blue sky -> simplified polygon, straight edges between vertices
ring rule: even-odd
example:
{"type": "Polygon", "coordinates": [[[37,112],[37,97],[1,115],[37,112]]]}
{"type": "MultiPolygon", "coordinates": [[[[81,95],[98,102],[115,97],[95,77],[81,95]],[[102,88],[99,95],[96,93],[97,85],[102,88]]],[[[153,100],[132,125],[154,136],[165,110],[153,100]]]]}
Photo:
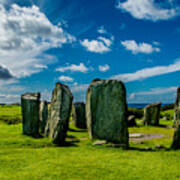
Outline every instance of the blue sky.
{"type": "Polygon", "coordinates": [[[79,0],[75,1],[69,0],[0,0],[0,102],[18,102],[22,93],[40,91],[42,95],[42,99],[50,99],[52,90],[56,82],[59,81],[69,86],[74,95],[75,101],[84,101],[86,92],[88,85],[94,78],[109,79],[116,79],[121,80],[125,83],[127,91],[127,98],[129,103],[147,103],[161,101],[164,103],[174,102],[177,88],[180,84],[180,0],[105,0],[101,1],[97,0],[79,0]]]}

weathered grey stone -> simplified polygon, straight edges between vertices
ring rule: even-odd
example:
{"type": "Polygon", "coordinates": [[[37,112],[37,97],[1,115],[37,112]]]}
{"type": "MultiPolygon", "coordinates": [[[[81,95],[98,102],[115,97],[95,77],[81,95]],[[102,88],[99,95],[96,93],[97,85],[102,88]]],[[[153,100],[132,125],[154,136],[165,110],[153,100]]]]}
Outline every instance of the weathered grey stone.
{"type": "Polygon", "coordinates": [[[161,103],[159,102],[157,103],[151,104],[146,106],[144,109],[144,124],[147,125],[154,125],[158,126],[159,124],[160,111],[161,107],[161,103]]]}
{"type": "Polygon", "coordinates": [[[49,133],[49,137],[53,139],[53,143],[60,145],[64,144],[65,139],[68,128],[69,120],[72,104],[73,97],[71,93],[69,88],[67,86],[60,83],[57,83],[55,89],[53,90],[51,102],[50,124],[49,133]]]}
{"type": "Polygon", "coordinates": [[[47,124],[48,114],[48,105],[46,101],[41,101],[40,106],[40,110],[39,114],[40,118],[40,131],[43,135],[45,131],[46,122],[47,124]]]}
{"type": "Polygon", "coordinates": [[[72,113],[72,118],[76,127],[79,128],[86,129],[87,125],[86,127],[86,119],[85,108],[85,104],[82,102],[78,102],[73,104],[72,113]]]}
{"type": "Polygon", "coordinates": [[[120,81],[114,80],[101,80],[97,79],[93,81],[92,81],[87,91],[86,102],[86,115],[87,123],[89,134],[91,139],[100,139],[115,143],[120,144],[124,147],[128,147],[129,143],[129,138],[127,118],[126,92],[124,84],[120,81]]]}
{"type": "Polygon", "coordinates": [[[128,127],[130,127],[137,126],[136,121],[136,117],[134,115],[130,115],[129,117],[128,115],[128,127]]]}
{"type": "Polygon", "coordinates": [[[44,134],[47,138],[49,135],[50,128],[51,116],[51,105],[49,102],[48,107],[48,116],[45,128],[45,132],[44,134]]]}
{"type": "Polygon", "coordinates": [[[175,125],[174,137],[173,139],[172,148],[176,149],[180,149],[180,86],[177,90],[177,96],[175,106],[174,121],[175,121],[174,125],[175,125]]]}
{"type": "Polygon", "coordinates": [[[39,135],[39,111],[40,97],[40,93],[26,93],[21,96],[22,115],[23,119],[23,134],[29,135],[34,137],[38,137],[39,135]]]}

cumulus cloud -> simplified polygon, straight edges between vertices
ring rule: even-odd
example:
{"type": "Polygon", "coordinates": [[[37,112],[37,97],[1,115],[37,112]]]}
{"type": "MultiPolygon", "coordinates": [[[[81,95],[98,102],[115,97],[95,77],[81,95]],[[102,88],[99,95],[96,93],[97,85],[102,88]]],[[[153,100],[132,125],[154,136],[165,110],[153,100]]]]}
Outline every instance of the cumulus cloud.
{"type": "Polygon", "coordinates": [[[70,43],[76,39],[69,34],[64,31],[61,27],[54,25],[49,21],[45,14],[41,12],[37,6],[27,7],[21,7],[15,4],[11,5],[9,9],[7,9],[0,3],[0,18],[1,16],[0,25],[0,57],[1,61],[0,64],[8,68],[12,74],[14,76],[18,78],[24,77],[42,71],[42,66],[46,66],[52,59],[43,52],[51,48],[57,48],[61,47],[64,43],[70,43]],[[36,64],[43,65],[37,68],[36,64]]]}
{"type": "Polygon", "coordinates": [[[154,47],[153,45],[146,43],[142,42],[144,43],[139,43],[139,45],[136,41],[132,40],[128,40],[124,41],[121,41],[121,43],[126,49],[130,51],[134,54],[141,53],[150,54],[154,52],[159,52],[160,50],[160,48],[158,47],[154,47]]]}
{"type": "Polygon", "coordinates": [[[74,81],[72,77],[71,79],[71,77],[62,75],[62,76],[59,77],[60,82],[61,81],[68,82],[73,82],[74,81]]]}
{"type": "Polygon", "coordinates": [[[67,71],[78,72],[86,73],[88,70],[88,68],[83,64],[85,63],[80,63],[79,65],[73,64],[70,65],[65,67],[60,67],[56,69],[56,71],[63,72],[67,71]]]}
{"type": "Polygon", "coordinates": [[[96,39],[98,40],[91,40],[85,39],[82,41],[80,41],[81,45],[85,47],[87,51],[93,52],[96,53],[103,53],[107,52],[111,50],[110,47],[112,45],[113,37],[109,39],[110,38],[101,37],[101,36],[96,39]]]}
{"type": "Polygon", "coordinates": [[[100,65],[99,67],[99,71],[104,72],[108,71],[110,68],[111,67],[107,64],[103,65],[100,65]]]}
{"type": "Polygon", "coordinates": [[[5,80],[13,78],[13,76],[8,69],[2,66],[0,66],[0,79],[5,80]]]}
{"type": "Polygon", "coordinates": [[[140,19],[144,19],[153,21],[166,20],[171,19],[175,17],[180,15],[180,6],[177,4],[173,5],[175,4],[169,1],[165,3],[168,7],[169,8],[164,8],[159,2],[155,2],[155,0],[127,0],[123,2],[118,1],[120,2],[118,4],[116,7],[121,10],[129,13],[135,18],[140,19]]]}
{"type": "Polygon", "coordinates": [[[149,68],[144,68],[146,69],[139,70],[133,73],[129,73],[116,75],[111,77],[111,79],[116,79],[121,80],[125,82],[129,82],[133,81],[140,80],[155,76],[166,74],[174,72],[180,71],[180,60],[177,61],[173,64],[171,64],[167,66],[157,66],[149,68]]]}

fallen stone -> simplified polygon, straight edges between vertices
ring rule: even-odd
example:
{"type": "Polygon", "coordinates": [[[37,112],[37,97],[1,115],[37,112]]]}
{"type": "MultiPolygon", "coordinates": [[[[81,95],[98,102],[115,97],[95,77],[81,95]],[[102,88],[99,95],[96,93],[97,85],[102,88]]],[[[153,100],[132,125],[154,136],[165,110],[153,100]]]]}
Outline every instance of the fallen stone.
{"type": "Polygon", "coordinates": [[[128,136],[131,138],[140,138],[144,137],[144,134],[140,133],[133,133],[128,136]]]}
{"type": "Polygon", "coordinates": [[[107,141],[103,140],[99,141],[96,141],[92,144],[95,145],[102,145],[107,144],[107,141]]]}

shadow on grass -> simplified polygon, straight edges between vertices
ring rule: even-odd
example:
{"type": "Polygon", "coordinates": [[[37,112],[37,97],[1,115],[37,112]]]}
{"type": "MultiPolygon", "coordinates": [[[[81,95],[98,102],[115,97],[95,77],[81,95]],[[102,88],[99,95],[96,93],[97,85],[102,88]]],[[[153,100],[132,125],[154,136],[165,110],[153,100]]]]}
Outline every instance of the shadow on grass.
{"type": "Polygon", "coordinates": [[[85,129],[80,130],[69,128],[68,130],[72,132],[87,132],[87,130],[85,129]]]}
{"type": "Polygon", "coordinates": [[[143,152],[157,152],[162,150],[165,151],[169,151],[173,149],[164,147],[158,148],[142,148],[134,147],[130,147],[126,150],[133,150],[143,152]]]}

